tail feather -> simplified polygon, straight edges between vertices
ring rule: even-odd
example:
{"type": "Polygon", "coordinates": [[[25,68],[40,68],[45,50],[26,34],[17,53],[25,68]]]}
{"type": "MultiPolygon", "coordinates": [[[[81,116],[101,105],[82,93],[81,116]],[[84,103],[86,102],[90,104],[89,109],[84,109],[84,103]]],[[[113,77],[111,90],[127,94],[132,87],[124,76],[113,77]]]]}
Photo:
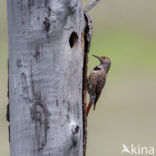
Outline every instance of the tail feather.
{"type": "Polygon", "coordinates": [[[90,109],[92,105],[92,103],[93,102],[89,101],[86,111],[86,115],[88,116],[90,109]]]}
{"type": "Polygon", "coordinates": [[[94,103],[93,110],[95,110],[96,104],[97,103],[94,103]]]}

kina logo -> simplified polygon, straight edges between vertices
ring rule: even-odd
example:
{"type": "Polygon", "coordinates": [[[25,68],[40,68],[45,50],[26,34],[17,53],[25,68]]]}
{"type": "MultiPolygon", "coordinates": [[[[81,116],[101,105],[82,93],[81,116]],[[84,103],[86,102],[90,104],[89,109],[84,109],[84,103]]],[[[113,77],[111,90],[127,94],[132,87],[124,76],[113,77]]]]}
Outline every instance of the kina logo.
{"type": "Polygon", "coordinates": [[[150,146],[148,147],[139,145],[135,146],[134,147],[134,143],[133,145],[132,143],[130,147],[126,146],[128,145],[122,144],[122,151],[121,152],[122,154],[127,153],[131,155],[154,155],[155,149],[154,151],[154,147],[150,146]]]}

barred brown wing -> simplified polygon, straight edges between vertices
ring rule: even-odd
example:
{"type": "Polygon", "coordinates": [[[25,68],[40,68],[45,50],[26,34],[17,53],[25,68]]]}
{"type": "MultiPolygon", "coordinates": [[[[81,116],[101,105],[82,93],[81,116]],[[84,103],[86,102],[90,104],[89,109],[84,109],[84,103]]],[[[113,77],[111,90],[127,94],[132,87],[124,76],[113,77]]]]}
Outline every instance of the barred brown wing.
{"type": "Polygon", "coordinates": [[[95,94],[95,91],[97,84],[98,73],[96,71],[92,71],[89,76],[88,79],[88,93],[91,95],[95,94]]]}
{"type": "Polygon", "coordinates": [[[106,81],[106,73],[104,72],[100,72],[99,74],[98,72],[97,84],[95,89],[96,95],[96,97],[94,105],[94,109],[95,109],[96,103],[97,102],[99,98],[101,93],[106,81]]]}

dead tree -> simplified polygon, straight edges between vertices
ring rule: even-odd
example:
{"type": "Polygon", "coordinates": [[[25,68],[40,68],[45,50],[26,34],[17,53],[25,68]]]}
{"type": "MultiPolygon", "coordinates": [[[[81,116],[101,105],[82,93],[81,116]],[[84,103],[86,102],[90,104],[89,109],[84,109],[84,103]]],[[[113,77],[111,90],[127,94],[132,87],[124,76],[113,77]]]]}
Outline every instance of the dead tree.
{"type": "Polygon", "coordinates": [[[9,93],[10,115],[10,146],[11,156],[80,156],[85,155],[86,137],[86,117],[85,113],[86,103],[86,88],[85,81],[87,74],[87,55],[89,51],[90,41],[92,34],[92,27],[90,18],[86,13],[91,7],[95,5],[95,2],[83,11],[80,0],[13,0],[8,0],[8,23],[9,45],[9,93]]]}

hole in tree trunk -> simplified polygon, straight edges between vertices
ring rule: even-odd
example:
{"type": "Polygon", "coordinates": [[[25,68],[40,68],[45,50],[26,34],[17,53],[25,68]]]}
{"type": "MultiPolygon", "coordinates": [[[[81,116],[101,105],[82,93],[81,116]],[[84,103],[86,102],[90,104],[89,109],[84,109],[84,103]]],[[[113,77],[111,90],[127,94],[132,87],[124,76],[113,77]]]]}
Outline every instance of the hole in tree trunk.
{"type": "Polygon", "coordinates": [[[72,32],[72,33],[69,39],[69,43],[71,48],[77,48],[78,44],[78,36],[76,32],[72,32]]]}

